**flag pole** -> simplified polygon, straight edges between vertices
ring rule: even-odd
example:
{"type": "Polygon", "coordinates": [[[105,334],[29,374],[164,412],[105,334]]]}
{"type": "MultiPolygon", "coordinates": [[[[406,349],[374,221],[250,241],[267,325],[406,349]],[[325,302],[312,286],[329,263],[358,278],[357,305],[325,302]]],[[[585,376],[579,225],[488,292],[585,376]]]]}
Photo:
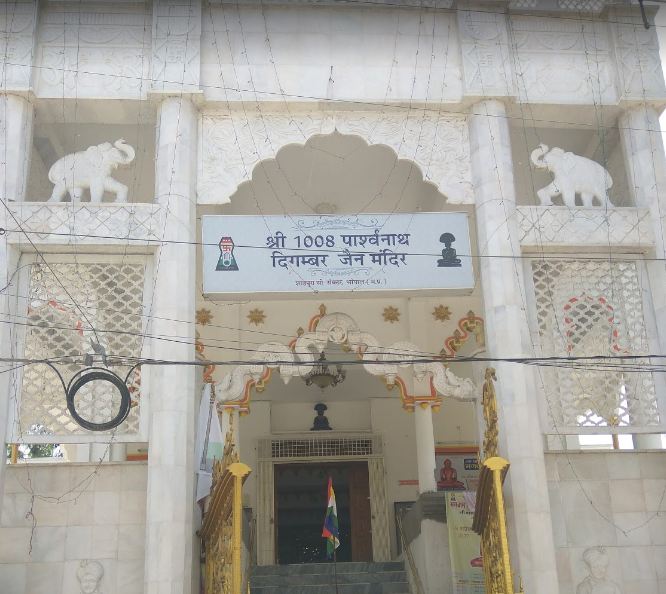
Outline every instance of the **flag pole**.
{"type": "Polygon", "coordinates": [[[327,559],[331,560],[331,551],[334,565],[334,574],[335,594],[338,594],[337,565],[337,557],[336,550],[339,545],[339,541],[338,537],[339,533],[337,514],[337,509],[331,476],[329,476],[328,483],[328,488],[327,511],[324,521],[324,525],[321,536],[327,539],[327,559]]]}
{"type": "Polygon", "coordinates": [[[338,594],[338,590],[337,571],[337,565],[336,556],[337,558],[335,547],[333,552],[334,570],[334,578],[335,590],[335,594],[338,594]]]}

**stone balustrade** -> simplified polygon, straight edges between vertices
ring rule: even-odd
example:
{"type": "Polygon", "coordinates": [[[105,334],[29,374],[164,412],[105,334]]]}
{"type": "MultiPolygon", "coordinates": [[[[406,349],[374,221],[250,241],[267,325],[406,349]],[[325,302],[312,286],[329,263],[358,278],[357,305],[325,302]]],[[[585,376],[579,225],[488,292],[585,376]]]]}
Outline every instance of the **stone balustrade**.
{"type": "Polygon", "coordinates": [[[31,241],[39,245],[49,244],[60,245],[82,244],[97,245],[132,246],[142,252],[161,241],[164,229],[164,207],[158,204],[134,203],[117,204],[113,203],[103,204],[75,203],[16,202],[10,206],[15,219],[10,216],[7,221],[8,242],[21,247],[29,248],[31,241]]]}
{"type": "Polygon", "coordinates": [[[521,247],[524,250],[542,249],[547,246],[548,250],[567,247],[578,247],[594,249],[614,246],[644,252],[654,247],[654,235],[649,209],[632,207],[614,208],[596,208],[556,206],[518,206],[515,214],[518,227],[521,247]]]}

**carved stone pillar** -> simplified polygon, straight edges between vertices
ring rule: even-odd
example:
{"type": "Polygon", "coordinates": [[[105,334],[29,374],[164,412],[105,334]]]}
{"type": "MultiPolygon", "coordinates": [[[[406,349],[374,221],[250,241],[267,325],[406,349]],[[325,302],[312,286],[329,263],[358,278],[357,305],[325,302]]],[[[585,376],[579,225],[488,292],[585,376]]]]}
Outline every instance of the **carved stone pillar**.
{"type": "Polygon", "coordinates": [[[272,460],[259,460],[257,464],[257,536],[256,541],[257,545],[257,565],[273,565],[275,561],[275,538],[274,515],[275,511],[274,492],[274,469],[272,460]]]}
{"type": "Polygon", "coordinates": [[[8,94],[1,94],[0,99],[0,131],[2,135],[0,139],[0,178],[2,182],[0,186],[0,196],[2,200],[15,201],[23,201],[25,198],[31,154],[33,119],[33,106],[28,99],[18,95],[8,94]]]}
{"type": "MultiPolygon", "coordinates": [[[[17,228],[8,210],[14,201],[24,201],[26,191],[32,142],[33,106],[27,99],[16,95],[1,94],[0,102],[0,229],[17,228]]],[[[17,293],[17,279],[13,275],[17,267],[19,255],[18,250],[7,243],[7,235],[0,235],[0,314],[5,319],[16,313],[16,299],[8,294],[17,293]]],[[[10,402],[10,387],[11,373],[1,373],[0,378],[0,443],[5,444],[10,402]]],[[[13,352],[15,341],[12,326],[8,324],[0,324],[0,357],[10,357],[17,354],[13,352]]],[[[0,465],[0,507],[3,500],[5,463],[0,465]]]]}
{"type": "MultiPolygon", "coordinates": [[[[472,175],[475,192],[479,251],[478,263],[482,282],[488,353],[489,357],[515,357],[532,355],[524,290],[518,231],[515,216],[516,202],[508,121],[504,104],[496,100],[486,100],[473,105],[469,119],[472,175]]],[[[540,594],[557,594],[558,586],[550,509],[539,416],[533,376],[525,366],[501,363],[496,366],[500,432],[500,453],[511,461],[511,477],[506,500],[513,520],[514,553],[518,558],[520,574],[525,582],[525,591],[539,590],[540,594]]]]}
{"type": "MultiPolygon", "coordinates": [[[[149,368],[150,414],[145,574],[145,594],[188,594],[191,590],[194,501],[194,444],[196,368],[189,366],[164,366],[149,368]]],[[[159,105],[156,146],[156,201],[165,206],[164,240],[176,243],[163,243],[155,255],[155,278],[153,303],[148,334],[155,336],[182,336],[181,342],[153,340],[150,345],[150,357],[164,360],[191,361],[195,359],[194,339],[195,303],[195,246],[187,243],[195,241],[195,187],[197,142],[197,110],[189,99],[182,97],[167,97],[159,105]]]]}
{"type": "Polygon", "coordinates": [[[435,456],[435,444],[433,423],[432,416],[432,408],[430,402],[420,402],[416,401],[414,406],[418,477],[419,487],[419,493],[423,493],[436,491],[435,470],[436,465],[435,456]]]}
{"type": "Polygon", "coordinates": [[[383,457],[377,457],[368,459],[368,470],[369,482],[373,557],[373,562],[391,561],[387,495],[386,492],[386,481],[384,461],[383,457]]]}
{"type": "MultiPolygon", "coordinates": [[[[651,324],[651,312],[649,306],[645,312],[650,352],[666,353],[666,266],[663,260],[666,256],[666,159],[660,130],[659,117],[654,107],[644,104],[626,110],[619,119],[618,124],[620,131],[629,188],[636,206],[648,208],[654,230],[655,248],[654,259],[645,262],[648,275],[654,320],[651,324]]],[[[636,447],[653,448],[661,448],[661,440],[659,435],[636,435],[634,439],[636,447]]],[[[662,414],[666,403],[666,376],[658,373],[653,375],[662,414]]]]}

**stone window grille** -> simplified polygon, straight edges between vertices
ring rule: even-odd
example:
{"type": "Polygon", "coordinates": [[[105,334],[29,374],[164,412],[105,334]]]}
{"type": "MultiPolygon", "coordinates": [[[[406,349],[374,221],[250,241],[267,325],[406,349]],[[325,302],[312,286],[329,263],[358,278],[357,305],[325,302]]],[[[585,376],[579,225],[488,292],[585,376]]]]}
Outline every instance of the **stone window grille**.
{"type": "MultiPolygon", "coordinates": [[[[649,348],[644,317],[640,274],[637,262],[625,260],[608,261],[575,259],[549,259],[531,261],[531,266],[541,351],[543,356],[578,357],[597,355],[617,356],[649,354],[649,348]]],[[[661,421],[653,377],[651,372],[627,372],[609,366],[599,371],[598,363],[587,364],[579,361],[578,367],[540,367],[539,374],[544,387],[549,425],[554,426],[566,433],[600,433],[629,432],[633,429],[660,431],[661,421]]]]}
{"type": "MultiPolygon", "coordinates": [[[[27,267],[27,278],[23,284],[29,299],[18,301],[26,321],[22,342],[24,356],[30,359],[76,357],[76,362],[58,366],[66,383],[78,371],[84,368],[81,362],[87,353],[94,353],[89,342],[97,338],[111,356],[140,357],[144,342],[145,320],[143,316],[145,299],[146,258],[134,256],[114,257],[92,256],[63,256],[48,258],[48,267],[37,257],[27,267]],[[97,331],[97,335],[89,328],[88,321],[97,331]]],[[[46,365],[28,365],[23,368],[19,382],[19,397],[13,411],[12,433],[14,442],[76,442],[99,441],[99,436],[83,429],[73,420],[68,411],[62,386],[56,374],[46,365]],[[34,435],[30,427],[40,427],[41,434],[34,435]]],[[[107,384],[92,382],[77,400],[77,408],[83,417],[100,421],[107,420],[116,413],[119,400],[117,392],[107,384]]],[[[116,441],[142,441],[140,379],[134,381],[132,398],[140,403],[131,410],[125,422],[115,430],[116,441]]],[[[130,367],[114,366],[111,370],[124,378],[130,367]]]]}

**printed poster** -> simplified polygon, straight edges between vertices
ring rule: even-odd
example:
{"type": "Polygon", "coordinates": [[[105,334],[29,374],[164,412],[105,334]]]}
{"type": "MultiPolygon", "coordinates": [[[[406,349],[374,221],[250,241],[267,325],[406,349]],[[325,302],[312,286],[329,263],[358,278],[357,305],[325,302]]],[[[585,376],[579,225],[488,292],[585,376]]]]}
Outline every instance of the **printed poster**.
{"type": "Polygon", "coordinates": [[[449,448],[437,448],[436,449],[436,471],[437,491],[459,490],[464,491],[476,491],[479,480],[479,463],[477,450],[463,451],[454,451],[449,448]]]}
{"type": "Polygon", "coordinates": [[[446,514],[448,530],[453,585],[452,594],[484,594],[484,579],[481,550],[481,538],[472,529],[476,493],[472,491],[448,491],[446,495],[446,514]]]}

